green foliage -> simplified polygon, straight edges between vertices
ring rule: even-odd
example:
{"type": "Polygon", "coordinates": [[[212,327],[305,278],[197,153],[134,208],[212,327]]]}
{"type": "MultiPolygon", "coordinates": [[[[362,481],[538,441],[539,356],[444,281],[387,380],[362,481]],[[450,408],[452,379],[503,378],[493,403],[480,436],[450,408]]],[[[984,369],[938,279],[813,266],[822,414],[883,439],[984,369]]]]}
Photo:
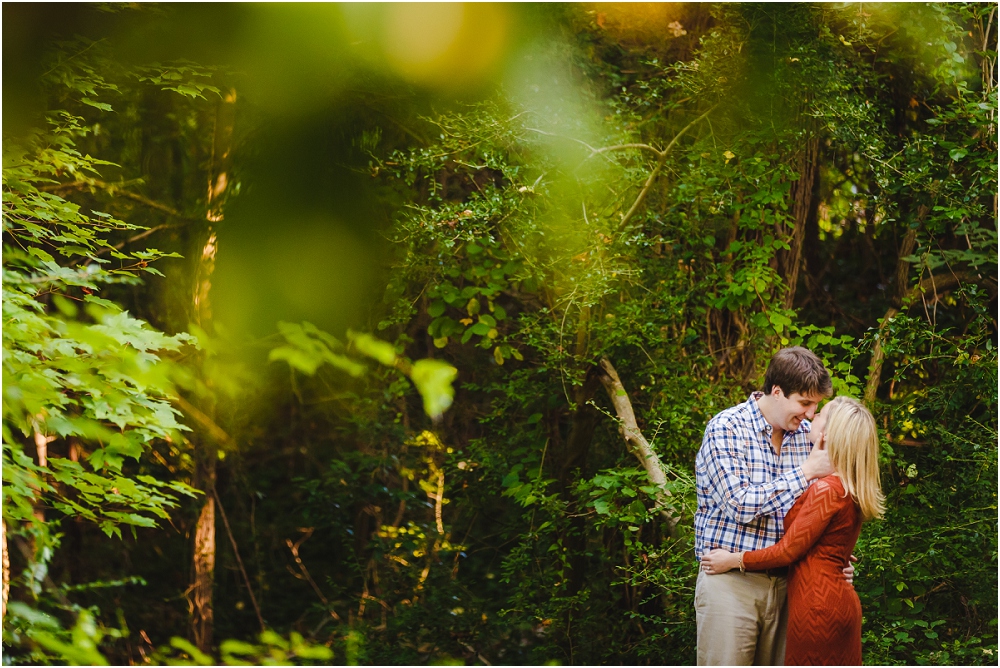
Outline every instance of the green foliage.
{"type": "MultiPolygon", "coordinates": [[[[348,337],[354,350],[379,362],[384,366],[397,368],[410,378],[423,399],[424,409],[428,416],[438,419],[451,404],[454,394],[452,383],[458,371],[446,362],[430,359],[419,360],[415,363],[398,356],[393,346],[368,334],[348,331],[348,337]]],[[[365,367],[343,355],[333,353],[332,349],[344,350],[344,345],[335,338],[307,322],[300,325],[281,322],[277,326],[289,345],[273,348],[269,354],[269,361],[282,360],[307,375],[313,375],[323,363],[327,363],[355,377],[361,376],[365,371],[365,367]]]]}
{"type": "MultiPolygon", "coordinates": [[[[194,340],[184,334],[165,336],[97,294],[107,285],[137,283],[140,272],[157,272],[147,264],[165,255],[156,251],[121,253],[106,239],[109,232],[135,228],[101,212],[82,213],[81,208],[42,188],[58,174],[94,170],[102,162],[76,152],[73,139],[82,135],[83,119],[63,112],[62,121],[47,133],[36,134],[27,146],[5,141],[4,200],[3,230],[11,245],[5,245],[3,306],[4,424],[4,516],[16,526],[44,530],[33,518],[32,506],[42,499],[61,513],[99,523],[104,533],[120,535],[119,524],[154,526],[150,514],[166,518],[166,509],[176,506],[174,493],[192,493],[181,483],[163,484],[147,476],[122,476],[125,458],[137,460],[154,439],[178,439],[183,428],[169,402],[176,378],[163,356],[194,340]],[[94,446],[86,456],[90,471],[81,462],[53,456],[48,460],[51,471],[33,464],[17,434],[25,437],[75,439],[94,446]],[[117,265],[98,255],[109,250],[117,265]],[[69,496],[63,485],[78,492],[69,496]]],[[[92,92],[102,85],[81,83],[76,88],[92,92]]]]}
{"type": "MultiPolygon", "coordinates": [[[[89,45],[62,44],[43,83],[49,93],[75,110],[48,111],[45,128],[4,142],[3,201],[4,262],[3,273],[3,484],[3,514],[9,541],[28,545],[24,571],[11,582],[43,607],[54,592],[45,590],[50,563],[61,541],[58,520],[63,518],[94,523],[106,536],[122,538],[121,527],[155,527],[179,506],[178,496],[196,496],[193,489],[179,480],[164,481],[137,471],[135,464],[159,441],[180,442],[186,428],[171,404],[178,383],[189,384],[188,377],[170,358],[196,341],[189,334],[164,335],[100,294],[110,287],[141,285],[141,274],[163,275],[149,263],[179,254],[152,250],[123,252],[109,240],[113,234],[142,228],[95,209],[81,206],[59,195],[64,180],[99,176],[98,168],[116,166],[81,152],[76,145],[94,130],[77,105],[108,112],[111,106],[93,99],[103,94],[121,93],[95,61],[78,57],[89,45]]],[[[34,658],[56,655],[74,664],[106,663],[97,648],[105,634],[92,611],[63,603],[58,606],[77,618],[71,630],[63,633],[56,619],[22,603],[12,603],[13,645],[30,638],[34,658]]]]}
{"type": "MultiPolygon", "coordinates": [[[[862,396],[879,359],[873,404],[882,437],[886,520],[865,525],[856,584],[864,612],[865,662],[885,664],[992,663],[997,655],[996,39],[988,35],[991,6],[973,5],[752,5],[669,7],[682,14],[653,43],[629,32],[628,20],[654,25],[659,8],[532,7],[530,16],[545,38],[525,37],[502,84],[441,105],[364,64],[358,92],[290,114],[242,74],[228,196],[265,185],[248,167],[264,151],[259,133],[287,117],[321,116],[326,135],[347,135],[350,151],[324,150],[368,179],[385,224],[384,301],[371,304],[340,340],[308,322],[276,322],[277,334],[262,341],[227,335],[222,323],[184,330],[198,258],[181,259],[204,246],[206,166],[216,128],[210,110],[235,78],[186,60],[127,66],[110,39],[59,44],[41,70],[45,110],[38,129],[4,141],[3,514],[15,546],[12,605],[3,632],[14,661],[204,665],[694,663],[693,463],[705,423],[759,386],[766,361],[779,346],[804,345],[818,353],[833,375],[835,392],[862,396]],[[195,458],[217,455],[216,496],[228,519],[217,527],[215,634],[225,639],[210,653],[185,640],[188,544],[180,536],[194,526],[188,497],[195,458]],[[605,398],[598,363],[615,365],[637,421],[663,463],[667,489],[656,487],[636,461],[605,398]],[[181,388],[205,409],[193,434],[174,407],[181,388]],[[262,628],[246,602],[251,587],[268,629],[262,628]],[[207,428],[223,448],[198,450],[207,428]],[[657,498],[670,492],[671,531],[657,498]],[[328,131],[331,115],[357,114],[328,131]],[[44,465],[37,461],[38,442],[49,451],[44,465]],[[167,249],[133,250],[138,240],[167,249]]],[[[252,230],[240,228],[240,197],[216,224],[220,272],[252,230]]],[[[380,219],[327,201],[327,164],[303,167],[318,179],[317,212],[365,221],[380,219]]],[[[276,20],[265,27],[251,8],[247,35],[295,37],[295,29],[276,20]]],[[[291,204],[274,203],[277,222],[295,218],[291,204]]]]}
{"type": "Polygon", "coordinates": [[[292,632],[287,639],[269,629],[259,635],[258,644],[234,640],[226,640],[221,643],[219,649],[220,655],[218,660],[201,652],[191,642],[179,637],[171,638],[169,646],[160,648],[152,657],[152,663],[156,665],[223,665],[234,666],[257,665],[329,665],[335,654],[329,647],[306,642],[300,634],[292,632]]]}

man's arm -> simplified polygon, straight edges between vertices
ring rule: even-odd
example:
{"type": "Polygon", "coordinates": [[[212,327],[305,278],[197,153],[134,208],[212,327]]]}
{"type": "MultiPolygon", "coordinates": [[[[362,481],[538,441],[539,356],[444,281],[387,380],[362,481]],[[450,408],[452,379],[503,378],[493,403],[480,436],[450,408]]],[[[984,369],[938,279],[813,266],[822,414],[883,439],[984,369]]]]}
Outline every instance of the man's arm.
{"type": "Polygon", "coordinates": [[[728,425],[710,423],[706,430],[703,445],[705,466],[709,489],[713,499],[725,515],[734,521],[745,524],[781,509],[789,509],[811,479],[832,473],[828,452],[816,446],[805,462],[791,473],[780,476],[762,484],[752,484],[744,444],[746,438],[739,435],[728,425]]]}

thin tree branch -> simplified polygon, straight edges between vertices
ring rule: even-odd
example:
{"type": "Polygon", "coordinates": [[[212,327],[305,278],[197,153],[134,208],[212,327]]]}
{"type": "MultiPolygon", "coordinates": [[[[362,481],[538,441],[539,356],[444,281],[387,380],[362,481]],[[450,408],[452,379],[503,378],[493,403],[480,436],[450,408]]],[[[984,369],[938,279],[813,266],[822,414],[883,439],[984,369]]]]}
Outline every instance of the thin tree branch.
{"type": "Polygon", "coordinates": [[[628,211],[622,218],[618,226],[617,231],[623,230],[630,221],[644,201],[654,182],[662,169],[666,157],[666,153],[661,153],[655,164],[654,168],[648,177],[637,197],[628,211]]]}
{"type": "Polygon", "coordinates": [[[653,170],[650,174],[632,205],[618,225],[618,231],[624,229],[643,203],[654,182],[661,171],[667,156],[683,135],[687,133],[692,127],[705,118],[719,106],[714,104],[712,107],[692,121],[676,134],[664,149],[658,152],[658,158],[653,170]]]}
{"type": "Polygon", "coordinates": [[[642,143],[627,143],[592,150],[595,155],[614,151],[632,149],[646,150],[660,156],[663,152],[648,144],[642,143]]]}
{"type": "MultiPolygon", "coordinates": [[[[103,255],[111,252],[115,250],[121,251],[125,246],[148,237],[158,231],[171,228],[182,227],[182,224],[162,224],[145,230],[145,231],[115,245],[111,247],[104,247],[91,254],[97,256],[103,255]]],[[[88,259],[84,266],[90,265],[93,261],[88,255],[88,259]]],[[[79,258],[73,262],[68,266],[73,266],[83,258],[79,258]]]]}
{"type": "Polygon", "coordinates": [[[313,529],[305,530],[306,535],[294,544],[291,539],[286,539],[286,544],[292,553],[293,557],[301,572],[303,577],[312,587],[314,591],[327,608],[328,612],[335,621],[341,621],[341,618],[331,606],[329,601],[319,588],[311,576],[299,554],[299,548],[303,542],[309,538],[312,534],[313,529]]]}
{"type": "Polygon", "coordinates": [[[231,437],[223,430],[207,415],[178,394],[173,399],[176,404],[181,408],[181,410],[189,415],[205,428],[208,433],[220,444],[228,444],[232,442],[231,437]]]}
{"type": "Polygon", "coordinates": [[[547,136],[564,139],[578,143],[589,149],[593,155],[594,154],[598,153],[600,149],[597,149],[585,142],[576,138],[552,133],[534,128],[525,128],[526,130],[547,136]]]}
{"type": "Polygon", "coordinates": [[[901,306],[893,306],[888,309],[880,324],[876,339],[873,346],[868,378],[864,394],[864,402],[871,406],[875,400],[877,391],[881,381],[881,375],[884,358],[883,342],[890,322],[899,312],[903,308],[929,289],[945,291],[959,285],[970,277],[962,271],[957,274],[951,273],[936,276],[932,275],[924,279],[906,293],[901,301],[901,306]]]}
{"type": "Polygon", "coordinates": [[[212,493],[215,499],[226,530],[230,540],[242,575],[246,584],[250,598],[257,616],[262,633],[266,630],[265,624],[258,604],[245,568],[239,552],[238,547],[231,529],[220,498],[214,485],[212,488],[212,493]]]}
{"type": "Polygon", "coordinates": [[[136,193],[126,190],[121,186],[109,183],[98,179],[86,178],[80,180],[52,185],[40,189],[47,192],[57,192],[63,190],[82,190],[88,188],[96,188],[104,190],[113,195],[120,195],[154,209],[180,219],[200,222],[202,220],[186,216],[174,208],[136,193]]]}

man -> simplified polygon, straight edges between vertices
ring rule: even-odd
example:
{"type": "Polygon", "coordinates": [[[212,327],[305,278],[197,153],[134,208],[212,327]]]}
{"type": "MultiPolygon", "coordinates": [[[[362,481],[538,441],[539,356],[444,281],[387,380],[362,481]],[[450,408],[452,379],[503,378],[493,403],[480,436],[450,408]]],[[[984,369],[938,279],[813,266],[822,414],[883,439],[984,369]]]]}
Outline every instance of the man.
{"type": "MultiPolygon", "coordinates": [[[[834,472],[826,449],[812,447],[806,437],[820,401],[833,393],[829,374],[816,354],[802,347],[789,347],[776,352],[766,369],[764,392],[754,392],[746,402],[719,413],[709,422],[696,461],[697,510],[695,516],[695,546],[697,559],[715,547],[733,551],[759,550],[775,544],[782,537],[784,516],[811,481],[834,472]]],[[[711,576],[700,570],[696,585],[697,653],[699,665],[783,665],[787,619],[785,607],[787,568],[756,573],[735,571],[711,576]]],[[[853,577],[853,565],[844,570],[849,582],[853,577]]]]}

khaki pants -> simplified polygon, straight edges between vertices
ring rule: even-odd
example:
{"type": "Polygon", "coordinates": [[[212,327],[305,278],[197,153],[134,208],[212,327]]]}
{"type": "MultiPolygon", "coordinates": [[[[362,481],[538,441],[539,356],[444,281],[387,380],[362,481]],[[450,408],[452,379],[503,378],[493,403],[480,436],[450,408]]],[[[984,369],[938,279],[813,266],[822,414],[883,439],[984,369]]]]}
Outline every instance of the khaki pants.
{"type": "Polygon", "coordinates": [[[716,665],[784,665],[787,621],[785,577],[771,577],[764,573],[741,573],[737,570],[717,575],[708,575],[701,570],[697,578],[695,600],[697,627],[697,661],[699,666],[716,665]]]}

